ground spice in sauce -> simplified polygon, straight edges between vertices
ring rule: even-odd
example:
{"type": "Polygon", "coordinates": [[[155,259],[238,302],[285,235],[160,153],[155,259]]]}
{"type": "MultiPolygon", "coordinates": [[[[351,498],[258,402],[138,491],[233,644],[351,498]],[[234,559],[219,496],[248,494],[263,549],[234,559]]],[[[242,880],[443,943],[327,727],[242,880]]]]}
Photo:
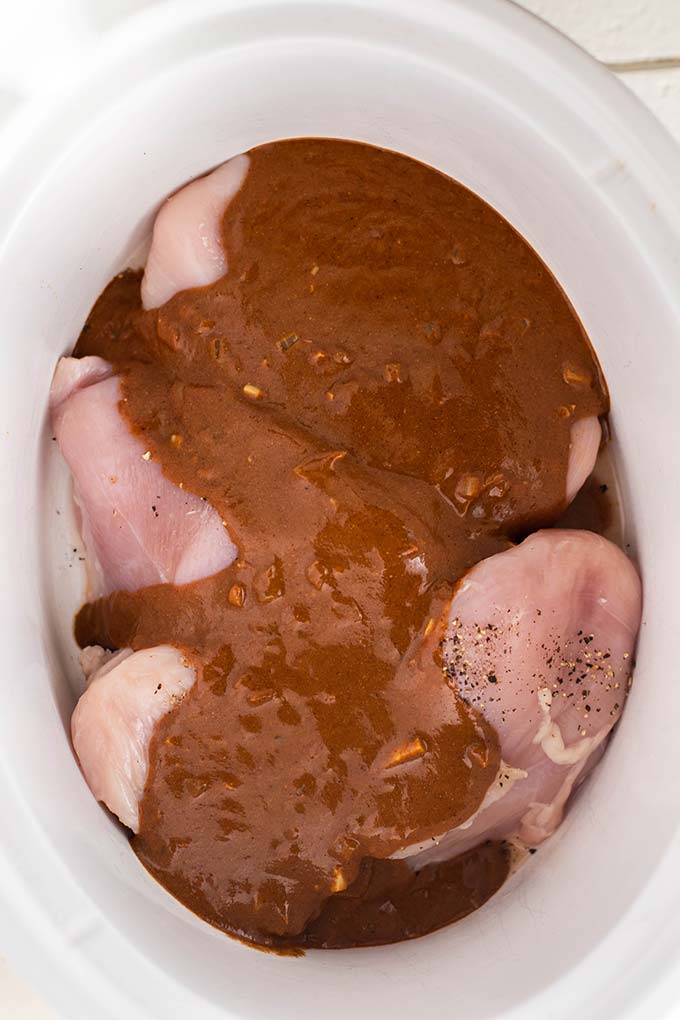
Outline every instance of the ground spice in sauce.
{"type": "MultiPolygon", "coordinates": [[[[606,391],[589,343],[565,296],[533,251],[497,213],[459,184],[410,159],[361,144],[326,140],[295,140],[254,149],[248,175],[224,218],[222,235],[230,271],[213,285],[180,293],[158,310],[141,310],[138,273],[120,274],[101,295],[79,339],[76,355],[99,354],[112,362],[122,378],[122,413],[169,478],[215,505],[240,552],[236,563],[216,576],[181,588],[165,585],[111,596],[82,608],[75,625],[79,642],[138,649],[166,642],[178,645],[197,666],[198,680],[186,699],[157,726],[134,849],[145,866],[177,897],[211,923],[260,945],[333,947],[390,942],[423,934],[468,913],[491,895],[508,874],[508,853],[502,844],[486,844],[452,862],[415,871],[407,862],[386,860],[395,851],[446,832],[476,811],[499,768],[498,740],[488,722],[447,684],[441,649],[453,586],[465,570],[528,530],[556,519],[563,508],[571,423],[607,411],[606,391]]],[[[148,511],[160,520],[164,509],[159,499],[148,511]]]]}

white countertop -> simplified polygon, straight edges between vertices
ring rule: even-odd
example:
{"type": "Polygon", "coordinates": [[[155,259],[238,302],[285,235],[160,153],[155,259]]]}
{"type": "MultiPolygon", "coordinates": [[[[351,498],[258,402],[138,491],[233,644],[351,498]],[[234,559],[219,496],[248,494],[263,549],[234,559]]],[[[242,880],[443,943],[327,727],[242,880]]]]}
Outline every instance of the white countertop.
{"type": "MultiPolygon", "coordinates": [[[[680,0],[517,0],[520,4],[552,23],[613,69],[620,77],[654,112],[680,143],[680,0]]],[[[0,37],[0,119],[20,105],[22,95],[34,94],[48,85],[51,75],[58,74],[60,63],[71,55],[78,42],[77,33],[67,43],[63,25],[69,24],[79,0],[22,0],[21,4],[3,0],[2,15],[3,28],[0,37]],[[25,39],[30,39],[32,61],[27,59],[25,39]],[[35,72],[35,66],[40,66],[39,76],[35,72]]],[[[10,1020],[57,1020],[54,1012],[40,1001],[12,972],[0,953],[0,1018],[10,1020]]],[[[151,6],[152,0],[80,0],[80,6],[94,26],[103,30],[142,7],[151,6]]]]}

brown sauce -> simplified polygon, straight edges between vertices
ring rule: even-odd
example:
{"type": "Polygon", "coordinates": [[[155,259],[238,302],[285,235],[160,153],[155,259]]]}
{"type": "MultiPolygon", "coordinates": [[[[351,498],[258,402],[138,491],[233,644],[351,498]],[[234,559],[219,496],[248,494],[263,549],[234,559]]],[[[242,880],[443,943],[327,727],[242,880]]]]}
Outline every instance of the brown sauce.
{"type": "Polygon", "coordinates": [[[215,506],[240,552],[236,564],[214,577],[182,588],[165,585],[112,596],[82,608],[75,625],[79,642],[138,649],[166,642],[182,648],[197,667],[198,681],[183,702],[161,722],[152,742],[150,769],[133,848],[150,872],[190,908],[217,927],[262,945],[336,947],[390,942],[421,935],[461,917],[490,897],[509,872],[506,848],[487,844],[448,864],[416,870],[389,855],[455,827],[476,809],[499,768],[499,743],[491,726],[448,685],[439,650],[454,585],[467,568],[533,528],[555,521],[563,510],[570,427],[580,416],[607,413],[607,395],[588,340],[561,290],[534,252],[496,212],[460,185],[411,159],[356,143],[301,139],[256,148],[244,185],[225,215],[222,234],[230,271],[215,284],[178,294],[159,310],[141,310],[138,273],[114,279],[93,308],[75,354],[98,354],[113,362],[122,379],[122,412],[169,478],[215,506]]]}
{"type": "Polygon", "coordinates": [[[309,923],[301,936],[293,940],[293,944],[307,948],[335,949],[387,944],[422,936],[460,919],[481,906],[498,890],[507,877],[511,862],[511,849],[502,842],[487,842],[448,861],[424,865],[419,869],[406,861],[365,858],[355,881],[348,889],[327,899],[318,917],[309,923]]]}
{"type": "Polygon", "coordinates": [[[613,531],[620,531],[621,525],[616,516],[616,506],[608,484],[594,474],[586,482],[556,523],[557,527],[563,528],[587,530],[607,536],[613,531]]]}

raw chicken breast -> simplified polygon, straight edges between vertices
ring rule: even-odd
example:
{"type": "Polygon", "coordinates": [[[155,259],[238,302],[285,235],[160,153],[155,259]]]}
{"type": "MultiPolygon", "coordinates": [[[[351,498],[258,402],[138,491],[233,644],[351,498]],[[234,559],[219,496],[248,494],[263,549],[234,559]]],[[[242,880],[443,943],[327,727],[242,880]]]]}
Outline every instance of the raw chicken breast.
{"type": "Polygon", "coordinates": [[[566,503],[569,505],[592,472],[596,461],[602,438],[602,428],[597,417],[591,416],[577,421],[572,425],[570,435],[570,448],[566,484],[566,503]]]}
{"type": "Polygon", "coordinates": [[[616,546],[598,535],[586,531],[544,530],[532,535],[516,547],[480,562],[465,575],[452,601],[449,634],[443,648],[449,679],[470,704],[479,709],[497,730],[504,765],[481,808],[468,823],[451,832],[417,858],[445,859],[488,838],[510,838],[528,847],[536,846],[559,826],[568,796],[601,757],[607,736],[621,714],[630,679],[633,652],[641,616],[641,584],[633,564],[616,546]]]}
{"type": "Polygon", "coordinates": [[[155,220],[152,242],[141,287],[142,304],[145,309],[156,308],[168,301],[176,293],[187,288],[210,285],[227,272],[227,262],[221,239],[221,222],[225,209],[242,185],[249,167],[249,156],[238,155],[207,175],[192,182],[171,196],[161,208],[155,220]]]}
{"type": "MultiPolygon", "coordinates": [[[[452,600],[450,630],[443,650],[450,682],[497,728],[504,765],[478,812],[471,820],[434,843],[410,847],[398,856],[417,856],[418,865],[450,857],[488,838],[508,838],[529,847],[537,846],[559,826],[569,794],[598,761],[625,700],[641,610],[641,586],[634,566],[616,546],[592,532],[558,530],[537,532],[515,548],[491,557],[469,570],[452,600]]],[[[148,749],[155,723],[194,682],[195,674],[177,650],[165,646],[133,654],[127,649],[101,665],[105,652],[88,649],[83,653],[83,668],[96,671],[74,714],[72,726],[74,745],[91,791],[134,831],[148,764],[148,749]]]]}
{"type": "MultiPolygon", "coordinates": [[[[243,184],[249,168],[249,157],[243,154],[234,157],[209,174],[186,185],[169,198],[161,208],[154,223],[152,242],[141,287],[142,304],[145,309],[155,308],[165,303],[181,290],[211,284],[227,272],[227,258],[222,246],[221,223],[226,209],[243,184]]],[[[571,443],[566,485],[566,503],[571,503],[593,469],[602,437],[600,423],[595,416],[574,422],[571,431],[571,443]]]]}
{"type": "Polygon", "coordinates": [[[149,746],[155,726],[186,694],[196,680],[195,671],[178,649],[168,646],[159,646],[134,653],[127,648],[108,658],[104,650],[85,649],[82,658],[83,669],[96,666],[72,716],[71,728],[73,744],[86,780],[94,796],[105,804],[128,827],[136,833],[139,823],[138,808],[145,786],[149,763],[149,746]]]}
{"type": "Polygon", "coordinates": [[[51,388],[51,415],[56,438],[74,477],[74,496],[81,515],[81,529],[87,552],[91,599],[118,590],[134,590],[157,583],[184,584],[218,572],[234,560],[237,552],[217,512],[201,498],[182,490],[163,476],[161,467],[150,458],[141,441],[132,434],[119,411],[120,385],[109,364],[96,356],[79,359],[61,358],[51,388]]]}
{"type": "MultiPolygon", "coordinates": [[[[479,706],[498,730],[505,765],[475,818],[417,856],[449,857],[491,835],[518,836],[531,846],[555,830],[572,787],[595,762],[624,701],[628,665],[639,621],[640,586],[632,564],[617,549],[593,534],[555,531],[534,535],[517,548],[482,562],[467,574],[453,599],[451,632],[446,649],[450,679],[472,703],[479,706]],[[611,662],[610,691],[600,677],[586,684],[556,664],[580,658],[579,669],[588,676],[592,665],[611,662]],[[494,641],[477,640],[493,624],[494,641]],[[546,643],[556,650],[548,665],[546,643]],[[580,696],[584,689],[592,690],[586,703],[580,696]]],[[[97,595],[119,588],[133,589],[162,580],[183,583],[213,573],[232,562],[237,552],[213,508],[170,484],[129,431],[118,411],[119,384],[108,364],[99,358],[62,359],[52,389],[53,418],[60,446],[73,472],[87,548],[97,576],[97,595]]],[[[73,742],[86,778],[95,796],[135,832],[138,827],[138,807],[148,771],[148,751],[155,724],[192,685],[196,675],[178,650],[163,646],[142,652],[124,650],[102,665],[103,650],[85,650],[83,667],[94,674],[72,717],[73,742]]],[[[239,156],[175,193],[158,213],[141,291],[145,309],[159,307],[180,290],[211,284],[228,270],[221,239],[221,218],[248,173],[249,157],[239,156]]],[[[602,436],[598,419],[590,418],[573,423],[565,496],[570,503],[593,469],[602,436]]]]}

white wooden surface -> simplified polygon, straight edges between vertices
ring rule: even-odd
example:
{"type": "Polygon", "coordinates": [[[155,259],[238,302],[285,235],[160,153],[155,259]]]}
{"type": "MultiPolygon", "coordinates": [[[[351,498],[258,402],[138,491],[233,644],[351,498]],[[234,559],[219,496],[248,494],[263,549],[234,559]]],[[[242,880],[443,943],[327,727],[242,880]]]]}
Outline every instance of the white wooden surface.
{"type": "Polygon", "coordinates": [[[680,56],[680,5],[677,0],[519,0],[520,4],[555,25],[599,59],[608,62],[680,56]]]}
{"type": "Polygon", "coordinates": [[[680,143],[680,0],[516,0],[520,4],[554,25],[599,59],[615,69],[622,81],[650,107],[680,143]]]}
{"type": "MultiPolygon", "coordinates": [[[[680,0],[517,0],[521,5],[550,22],[616,71],[624,82],[647,104],[680,143],[680,0]]],[[[61,27],[70,20],[73,3],[69,0],[0,0],[0,124],[5,114],[20,107],[21,94],[34,93],[49,85],[50,76],[58,73],[61,60],[71,54],[62,52],[54,41],[59,39],[61,27]],[[39,75],[35,74],[27,53],[26,39],[30,39],[32,57],[41,68],[39,75]]],[[[0,954],[0,1020],[56,1020],[54,1012],[40,1001],[14,974],[0,954]]],[[[141,7],[150,6],[155,0],[82,0],[93,27],[104,30],[141,7]]]]}

